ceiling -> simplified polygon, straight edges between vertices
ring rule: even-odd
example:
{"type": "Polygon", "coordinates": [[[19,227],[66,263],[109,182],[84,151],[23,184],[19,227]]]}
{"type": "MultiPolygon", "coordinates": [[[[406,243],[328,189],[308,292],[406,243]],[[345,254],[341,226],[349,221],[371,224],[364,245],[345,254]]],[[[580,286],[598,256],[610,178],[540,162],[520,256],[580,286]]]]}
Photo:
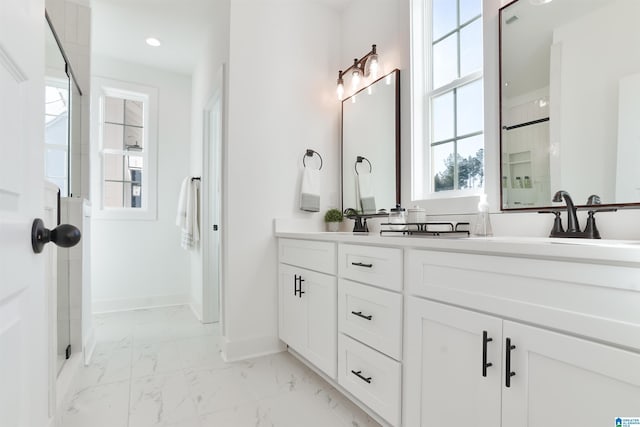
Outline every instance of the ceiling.
{"type": "Polygon", "coordinates": [[[92,16],[92,52],[96,54],[187,74],[191,74],[203,46],[208,37],[210,23],[213,19],[215,0],[91,0],[92,16]],[[153,49],[144,42],[147,37],[154,37],[162,41],[162,46],[153,49]]]}
{"type": "MultiPolygon", "coordinates": [[[[91,0],[92,16],[92,50],[95,54],[187,74],[191,74],[208,37],[216,10],[216,3],[220,0],[91,0]],[[153,48],[145,44],[146,37],[154,37],[162,41],[162,47],[153,48]]],[[[315,0],[330,7],[342,9],[354,0],[315,0]]]]}

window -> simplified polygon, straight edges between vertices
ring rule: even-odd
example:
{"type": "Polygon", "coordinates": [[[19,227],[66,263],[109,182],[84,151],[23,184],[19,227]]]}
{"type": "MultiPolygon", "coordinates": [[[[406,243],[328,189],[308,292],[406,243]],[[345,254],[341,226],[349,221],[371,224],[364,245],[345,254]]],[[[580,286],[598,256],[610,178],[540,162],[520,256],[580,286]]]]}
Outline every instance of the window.
{"type": "Polygon", "coordinates": [[[421,131],[414,133],[414,182],[413,199],[433,198],[435,193],[464,190],[471,195],[484,186],[484,161],[483,38],[482,0],[414,0],[413,13],[419,12],[423,14],[420,20],[413,17],[414,27],[417,22],[422,30],[413,34],[414,45],[413,60],[421,62],[414,67],[414,72],[423,75],[422,89],[423,97],[419,115],[413,119],[421,121],[424,125],[421,131]],[[416,54],[415,49],[423,49],[423,54],[416,54]]]}
{"type": "Polygon", "coordinates": [[[152,88],[101,79],[96,79],[95,86],[99,88],[99,95],[95,100],[94,110],[98,112],[92,119],[98,140],[94,152],[94,170],[97,169],[92,177],[93,186],[99,206],[98,215],[111,218],[129,218],[151,219],[155,218],[156,194],[156,173],[155,169],[156,147],[156,136],[154,130],[157,126],[156,90],[152,88]]]}
{"type": "Polygon", "coordinates": [[[54,183],[60,188],[62,198],[69,196],[69,137],[68,133],[69,117],[69,81],[52,79],[47,79],[45,91],[45,178],[54,183]]]}

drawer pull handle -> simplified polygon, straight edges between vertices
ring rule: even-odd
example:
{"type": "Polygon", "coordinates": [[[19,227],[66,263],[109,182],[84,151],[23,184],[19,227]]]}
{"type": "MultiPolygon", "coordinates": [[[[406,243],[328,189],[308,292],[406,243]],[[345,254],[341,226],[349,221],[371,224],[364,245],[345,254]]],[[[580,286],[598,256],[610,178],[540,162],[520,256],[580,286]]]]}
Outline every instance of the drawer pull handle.
{"type": "Polygon", "coordinates": [[[487,368],[493,366],[492,362],[487,363],[487,344],[493,340],[492,338],[488,337],[488,333],[487,331],[483,331],[483,339],[482,362],[482,376],[485,377],[487,376],[487,368]]]}
{"type": "Polygon", "coordinates": [[[351,373],[355,375],[362,380],[370,384],[372,380],[372,377],[365,377],[362,375],[362,371],[357,371],[351,370],[351,373]]]}
{"type": "Polygon", "coordinates": [[[363,315],[361,311],[357,312],[353,311],[351,313],[356,316],[363,318],[367,320],[372,320],[372,315],[363,315]]]}
{"type": "Polygon", "coordinates": [[[373,264],[368,264],[360,262],[352,262],[351,264],[355,266],[370,268],[374,267],[373,266],[373,264]]]}
{"type": "Polygon", "coordinates": [[[300,299],[305,292],[302,289],[302,282],[306,281],[301,277],[303,276],[294,275],[294,296],[298,296],[300,299]]]}
{"type": "Polygon", "coordinates": [[[517,374],[511,371],[511,351],[517,348],[516,346],[511,344],[511,339],[506,337],[506,344],[505,371],[505,387],[509,388],[511,385],[511,378],[517,374]]]}

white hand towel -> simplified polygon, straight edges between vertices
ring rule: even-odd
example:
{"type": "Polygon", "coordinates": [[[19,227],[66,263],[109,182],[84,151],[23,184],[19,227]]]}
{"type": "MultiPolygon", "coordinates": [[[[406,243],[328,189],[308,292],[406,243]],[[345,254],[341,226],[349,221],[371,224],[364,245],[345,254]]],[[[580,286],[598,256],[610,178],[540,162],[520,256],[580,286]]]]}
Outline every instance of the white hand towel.
{"type": "Polygon", "coordinates": [[[177,208],[176,221],[176,225],[181,228],[186,224],[187,196],[189,187],[190,177],[185,177],[182,182],[177,208]]]}
{"type": "Polygon", "coordinates": [[[199,187],[198,182],[193,180],[189,176],[183,180],[179,199],[178,212],[176,219],[176,224],[181,228],[181,246],[185,249],[190,249],[196,246],[199,241],[199,226],[198,221],[199,217],[198,206],[198,200],[199,196],[198,191],[199,187]]]}
{"type": "Polygon", "coordinates": [[[362,212],[365,214],[371,214],[376,213],[376,208],[375,197],[373,192],[372,183],[372,178],[371,173],[366,172],[362,172],[357,175],[358,185],[358,191],[362,212]]]}
{"type": "Polygon", "coordinates": [[[320,175],[319,170],[304,168],[302,177],[300,207],[301,210],[311,212],[318,212],[320,209],[320,175]]]}

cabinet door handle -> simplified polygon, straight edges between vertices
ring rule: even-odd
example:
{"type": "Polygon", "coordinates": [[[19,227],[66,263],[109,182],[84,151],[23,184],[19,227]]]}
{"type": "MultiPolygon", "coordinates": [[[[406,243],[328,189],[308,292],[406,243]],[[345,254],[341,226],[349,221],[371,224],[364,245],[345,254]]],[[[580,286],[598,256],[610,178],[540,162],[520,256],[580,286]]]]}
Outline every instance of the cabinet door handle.
{"type": "Polygon", "coordinates": [[[368,264],[360,262],[352,262],[351,264],[355,266],[370,268],[374,267],[372,266],[374,265],[370,263],[368,264]]]}
{"type": "Polygon", "coordinates": [[[302,290],[302,284],[305,280],[303,279],[301,275],[300,275],[298,279],[299,280],[299,284],[298,293],[299,298],[302,298],[302,294],[306,293],[306,292],[302,290]]]}
{"type": "Polygon", "coordinates": [[[506,350],[505,359],[505,387],[509,388],[511,385],[511,378],[517,374],[511,371],[511,351],[517,348],[516,346],[511,344],[511,339],[506,337],[506,341],[505,352],[506,350]]]}
{"type": "Polygon", "coordinates": [[[487,363],[487,344],[493,340],[492,338],[488,337],[488,332],[483,330],[482,358],[482,376],[485,377],[487,376],[487,368],[493,366],[492,362],[487,363]]]}
{"type": "Polygon", "coordinates": [[[363,318],[367,320],[372,320],[372,315],[363,315],[361,311],[357,312],[353,311],[351,313],[356,316],[363,318]]]}
{"type": "Polygon", "coordinates": [[[351,373],[355,375],[362,380],[370,384],[372,380],[372,377],[365,377],[362,375],[362,371],[357,371],[351,370],[351,373]]]}
{"type": "Polygon", "coordinates": [[[298,279],[298,275],[294,274],[294,296],[297,296],[298,291],[297,284],[298,279]]]}

